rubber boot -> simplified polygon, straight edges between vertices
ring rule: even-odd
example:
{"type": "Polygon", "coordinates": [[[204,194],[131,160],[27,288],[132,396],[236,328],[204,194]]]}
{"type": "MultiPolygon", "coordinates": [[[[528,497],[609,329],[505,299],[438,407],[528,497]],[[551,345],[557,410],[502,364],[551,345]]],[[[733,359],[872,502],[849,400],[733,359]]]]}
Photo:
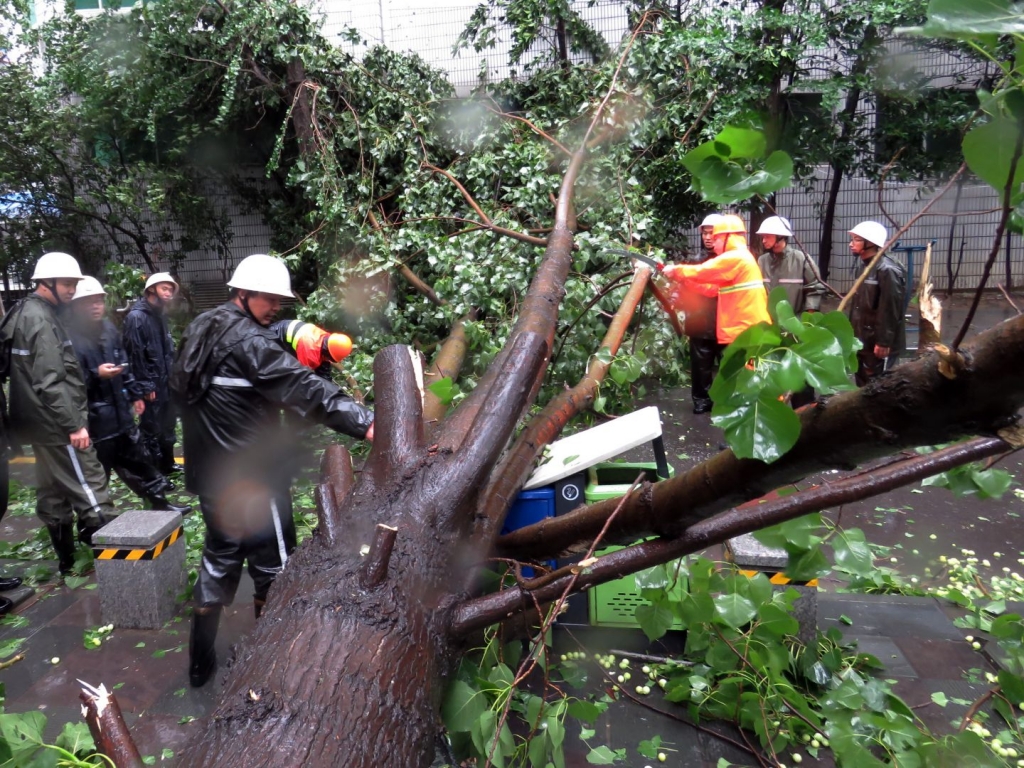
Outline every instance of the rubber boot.
{"type": "Polygon", "coordinates": [[[156,510],[177,512],[183,516],[192,513],[192,507],[187,505],[176,505],[172,503],[161,493],[152,493],[143,498],[151,510],[156,510]]]}
{"type": "Polygon", "coordinates": [[[190,658],[190,667],[189,672],[191,687],[201,687],[206,684],[215,671],[216,663],[215,643],[222,607],[218,606],[203,606],[194,609],[191,629],[189,650],[190,658]]]}
{"type": "Polygon", "coordinates": [[[254,611],[255,617],[258,621],[261,615],[266,602],[266,601],[254,597],[254,611]]]}
{"type": "Polygon", "coordinates": [[[69,574],[73,568],[75,560],[75,551],[76,547],[73,527],[70,523],[47,526],[54,550],[58,557],[59,572],[63,575],[69,574]]]}
{"type": "Polygon", "coordinates": [[[81,525],[81,520],[79,520],[78,537],[81,542],[92,548],[92,538],[95,533],[113,519],[100,514],[100,519],[98,525],[86,526],[81,525]]]}
{"type": "Polygon", "coordinates": [[[0,597],[0,616],[6,615],[8,613],[12,610],[14,606],[12,601],[8,598],[4,597],[0,597]]]}

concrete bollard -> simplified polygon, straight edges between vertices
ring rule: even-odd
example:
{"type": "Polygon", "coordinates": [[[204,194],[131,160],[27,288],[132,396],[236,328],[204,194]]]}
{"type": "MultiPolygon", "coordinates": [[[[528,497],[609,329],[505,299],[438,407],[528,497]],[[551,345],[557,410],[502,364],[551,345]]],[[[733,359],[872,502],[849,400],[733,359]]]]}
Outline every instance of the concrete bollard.
{"type": "Polygon", "coordinates": [[[185,587],[185,545],[181,514],[169,511],[130,511],[121,515],[93,535],[96,577],[100,593],[103,621],[120,628],[158,629],[175,615],[177,597],[185,587]]]}
{"type": "Polygon", "coordinates": [[[751,534],[746,534],[727,540],[725,547],[725,558],[750,576],[759,571],[766,575],[777,590],[792,587],[802,594],[794,603],[794,616],[799,622],[798,638],[805,646],[815,641],[817,628],[817,578],[807,582],[793,582],[783,575],[788,564],[788,555],[785,550],[766,546],[760,542],[751,534]]]}

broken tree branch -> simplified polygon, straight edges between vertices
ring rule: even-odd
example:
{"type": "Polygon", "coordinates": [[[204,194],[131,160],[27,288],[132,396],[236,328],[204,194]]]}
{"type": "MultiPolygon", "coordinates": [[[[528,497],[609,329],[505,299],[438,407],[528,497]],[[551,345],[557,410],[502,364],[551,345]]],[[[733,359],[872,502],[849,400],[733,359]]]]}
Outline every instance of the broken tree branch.
{"type": "MultiPolygon", "coordinates": [[[[879,469],[817,486],[801,492],[761,503],[752,502],[697,522],[683,531],[678,538],[643,542],[602,556],[578,573],[568,574],[527,593],[518,587],[466,601],[455,610],[452,626],[452,633],[459,636],[555,600],[564,592],[574,578],[573,591],[580,591],[706,548],[731,538],[810,513],[871,497],[926,478],[963,464],[1003,452],[1009,447],[1002,439],[989,437],[976,439],[944,449],[893,463],[879,469]]],[[[617,505],[622,499],[612,499],[617,505]]]]}
{"type": "MultiPolygon", "coordinates": [[[[491,482],[482,500],[478,517],[481,522],[473,538],[479,543],[489,542],[494,532],[499,529],[509,504],[532,470],[534,460],[543,448],[557,436],[572,417],[591,405],[600,384],[606,375],[611,362],[602,362],[596,355],[591,357],[585,375],[576,386],[557,395],[534,417],[520,434],[510,450],[493,472],[491,482]]],[[[638,267],[631,284],[602,341],[600,348],[606,348],[612,357],[616,354],[651,276],[651,270],[638,267]]]]}
{"type": "Polygon", "coordinates": [[[141,768],[143,764],[142,759],[125,722],[116,697],[101,684],[97,688],[79,680],[82,690],[79,697],[83,703],[82,712],[94,741],[98,752],[110,758],[116,768],[141,768]]]}
{"type": "Polygon", "coordinates": [[[465,327],[467,322],[476,320],[479,314],[478,310],[474,309],[454,325],[431,364],[424,374],[424,395],[423,418],[429,432],[443,419],[448,405],[430,390],[430,385],[444,378],[450,378],[454,383],[458,379],[469,345],[465,327]]]}
{"type": "MultiPolygon", "coordinates": [[[[938,371],[939,356],[934,351],[901,366],[861,389],[841,393],[800,411],[801,433],[795,447],[773,464],[735,457],[729,450],[674,478],[654,485],[650,495],[636,495],[619,516],[611,535],[611,543],[627,542],[647,533],[675,536],[695,522],[814,473],[832,468],[847,469],[905,448],[949,442],[966,434],[990,434],[1015,421],[1017,411],[1024,403],[1024,317],[1009,320],[977,336],[963,351],[965,368],[953,381],[938,371]]],[[[499,555],[513,558],[554,556],[594,537],[612,508],[604,502],[515,532],[499,539],[499,555]]]]}

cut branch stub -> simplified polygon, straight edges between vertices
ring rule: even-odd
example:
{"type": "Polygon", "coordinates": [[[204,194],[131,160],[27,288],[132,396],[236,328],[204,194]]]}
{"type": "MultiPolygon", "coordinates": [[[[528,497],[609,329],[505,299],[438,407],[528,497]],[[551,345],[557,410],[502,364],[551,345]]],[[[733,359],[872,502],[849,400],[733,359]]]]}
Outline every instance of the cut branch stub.
{"type": "Polygon", "coordinates": [[[332,444],[327,447],[322,455],[320,467],[320,482],[332,486],[336,503],[342,503],[352,488],[354,483],[351,455],[345,446],[338,444],[332,444]]]}
{"type": "Polygon", "coordinates": [[[346,529],[342,517],[341,506],[338,502],[334,486],[329,483],[322,483],[317,485],[314,492],[317,509],[318,526],[314,532],[314,536],[320,539],[329,546],[335,544],[339,539],[339,534],[346,529]]]}
{"type": "Polygon", "coordinates": [[[389,565],[397,534],[397,528],[381,524],[377,524],[374,538],[360,577],[361,586],[365,589],[372,589],[384,583],[387,577],[389,565]]]}
{"type": "Polygon", "coordinates": [[[383,486],[395,471],[423,455],[425,444],[422,418],[423,388],[422,368],[418,352],[404,345],[392,345],[379,352],[374,362],[374,387],[376,394],[374,433],[374,448],[368,464],[379,488],[383,486]]]}
{"type": "Polygon", "coordinates": [[[110,759],[116,768],[141,768],[143,764],[140,754],[130,734],[115,696],[102,685],[95,687],[79,680],[82,687],[80,698],[83,703],[83,714],[98,751],[110,759]]]}

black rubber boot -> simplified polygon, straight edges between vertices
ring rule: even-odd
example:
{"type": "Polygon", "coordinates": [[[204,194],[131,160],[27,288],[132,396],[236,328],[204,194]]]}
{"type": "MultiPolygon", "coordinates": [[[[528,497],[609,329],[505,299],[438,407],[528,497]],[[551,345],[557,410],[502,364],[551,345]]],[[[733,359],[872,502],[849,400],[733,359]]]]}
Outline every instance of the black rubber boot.
{"type": "Polygon", "coordinates": [[[161,493],[152,493],[145,497],[144,501],[148,504],[150,509],[156,510],[177,512],[183,516],[192,513],[192,507],[187,505],[176,505],[172,503],[161,493]]]}
{"type": "Polygon", "coordinates": [[[58,557],[58,564],[59,570],[62,575],[68,574],[72,571],[75,560],[75,552],[76,548],[73,525],[68,523],[47,527],[54,549],[58,557]]]}
{"type": "Polygon", "coordinates": [[[8,613],[13,609],[13,602],[8,598],[4,597],[0,597],[0,616],[6,615],[8,613]]]}
{"type": "Polygon", "coordinates": [[[255,617],[258,621],[261,615],[266,602],[266,601],[254,597],[254,611],[255,617]]]}
{"type": "Polygon", "coordinates": [[[5,591],[12,590],[18,587],[22,584],[22,579],[18,577],[0,577],[0,592],[5,591]]]}
{"type": "Polygon", "coordinates": [[[101,518],[101,522],[97,525],[91,526],[79,526],[78,533],[79,541],[89,547],[92,547],[93,543],[93,535],[110,521],[105,518],[101,518]]]}
{"type": "Polygon", "coordinates": [[[191,687],[201,687],[206,684],[215,671],[216,663],[215,643],[220,617],[222,610],[221,606],[206,606],[194,608],[189,646],[190,662],[189,674],[191,687]]]}

